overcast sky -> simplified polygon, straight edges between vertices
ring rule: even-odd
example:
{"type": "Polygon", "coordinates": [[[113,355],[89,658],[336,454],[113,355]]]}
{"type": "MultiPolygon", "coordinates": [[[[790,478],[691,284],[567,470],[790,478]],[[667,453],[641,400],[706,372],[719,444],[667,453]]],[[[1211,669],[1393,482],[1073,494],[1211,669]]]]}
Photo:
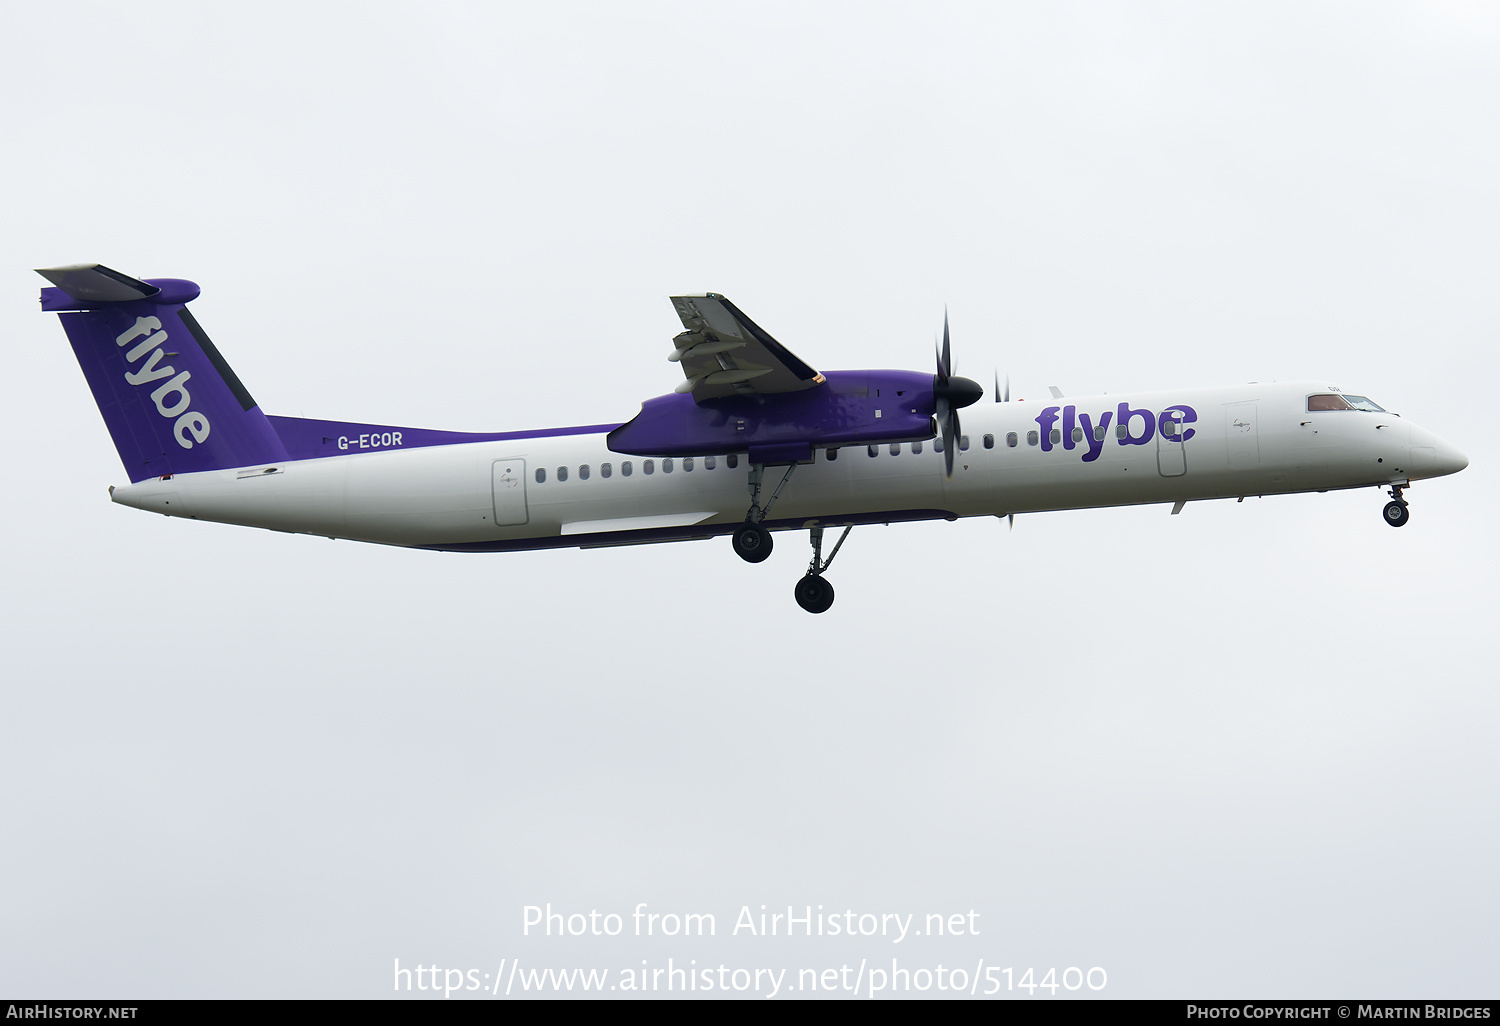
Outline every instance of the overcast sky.
{"type": "Polygon", "coordinates": [[[879,965],[1105,969],[1110,997],[1495,997],[1499,948],[1494,427],[1486,428],[1500,327],[1500,13],[1485,3],[865,3],[27,4],[7,10],[0,118],[0,317],[12,379],[0,629],[0,994],[19,997],[386,997],[400,965],[637,968],[879,965]],[[1468,471],[1410,489],[1411,524],[1390,530],[1376,490],[1032,516],[856,529],[830,573],[839,602],[814,618],[790,594],[809,557],[802,537],[784,533],[766,564],[743,564],[727,542],[470,556],[401,550],[156,517],[107,502],[125,476],[55,316],[37,313],[34,268],[87,261],[201,284],[195,314],[268,413],[491,431],[625,420],[680,379],[664,358],[679,327],[667,295],[721,291],[812,366],[925,368],[947,303],[959,371],[1030,397],[1317,376],[1366,395],[1463,448],[1468,471]],[[793,940],[730,934],[741,906],[884,914],[977,912],[980,936],[793,940]],[[620,938],[523,938],[522,907],[627,915],[620,938]],[[650,911],[715,913],[715,938],[631,938],[628,913],[643,901],[650,911]]]}

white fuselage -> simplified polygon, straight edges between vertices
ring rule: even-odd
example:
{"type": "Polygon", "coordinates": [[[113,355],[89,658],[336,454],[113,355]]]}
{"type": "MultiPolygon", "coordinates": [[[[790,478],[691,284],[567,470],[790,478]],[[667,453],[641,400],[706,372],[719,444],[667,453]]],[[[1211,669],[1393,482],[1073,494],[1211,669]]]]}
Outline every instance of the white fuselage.
{"type": "MultiPolygon", "coordinates": [[[[905,519],[964,517],[1397,484],[1456,472],[1468,462],[1455,447],[1393,414],[1356,411],[1307,412],[1307,395],[1330,390],[1318,382],[1285,382],[1220,388],[978,404],[962,412],[967,449],[957,453],[951,481],[934,442],[880,446],[815,450],[814,461],[797,467],[765,521],[773,530],[905,519]],[[1172,417],[1170,408],[1193,412],[1170,438],[1155,419],[1149,440],[1140,444],[1148,418],[1172,417]],[[1120,410],[1132,411],[1126,440],[1117,435],[1120,410]],[[1112,414],[1101,438],[1096,436],[1104,413],[1112,414]]],[[[395,545],[475,550],[631,543],[725,534],[747,517],[749,460],[741,453],[732,468],[726,455],[669,460],[611,452],[602,433],[537,437],[368,452],[148,480],[113,489],[113,501],[174,516],[395,545]]],[[[764,504],[785,471],[771,466],[765,470],[764,504]]]]}

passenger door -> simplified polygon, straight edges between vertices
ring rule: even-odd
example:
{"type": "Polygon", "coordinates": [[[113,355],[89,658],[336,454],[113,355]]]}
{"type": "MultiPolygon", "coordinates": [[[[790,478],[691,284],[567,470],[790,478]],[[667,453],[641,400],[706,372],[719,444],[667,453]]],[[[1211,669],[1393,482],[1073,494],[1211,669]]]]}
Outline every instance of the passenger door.
{"type": "Polygon", "coordinates": [[[1257,405],[1254,401],[1227,405],[1225,411],[1226,447],[1228,470],[1233,471],[1254,470],[1260,467],[1260,454],[1258,440],[1257,405]]]}

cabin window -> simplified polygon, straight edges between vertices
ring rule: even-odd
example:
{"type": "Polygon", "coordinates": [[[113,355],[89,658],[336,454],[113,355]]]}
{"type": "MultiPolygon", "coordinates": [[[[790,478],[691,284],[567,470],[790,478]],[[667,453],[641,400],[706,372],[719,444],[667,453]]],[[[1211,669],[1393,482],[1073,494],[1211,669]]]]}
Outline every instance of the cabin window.
{"type": "Polygon", "coordinates": [[[706,456],[704,459],[704,469],[709,470],[714,470],[716,467],[716,456],[706,456]]]}
{"type": "Polygon", "coordinates": [[[895,456],[900,454],[901,450],[900,443],[891,443],[889,447],[890,455],[895,456]]]}
{"type": "Polygon", "coordinates": [[[612,474],[612,465],[609,463],[605,463],[600,465],[600,474],[602,478],[610,478],[612,474]]]}
{"type": "Polygon", "coordinates": [[[1126,422],[1121,422],[1116,425],[1116,437],[1120,439],[1126,439],[1128,429],[1126,422]]]}
{"type": "Polygon", "coordinates": [[[631,461],[623,461],[621,467],[622,476],[627,477],[632,476],[633,470],[633,465],[631,461]]]}
{"type": "Polygon", "coordinates": [[[923,443],[920,441],[914,441],[912,444],[912,452],[915,454],[920,454],[923,450],[923,443]]]}
{"type": "Polygon", "coordinates": [[[993,433],[986,433],[983,437],[983,445],[985,449],[994,449],[995,439],[993,433]]]}
{"type": "Polygon", "coordinates": [[[831,462],[836,460],[838,452],[838,448],[830,448],[825,451],[826,461],[831,462]]]}
{"type": "Polygon", "coordinates": [[[535,479],[538,484],[545,483],[546,479],[546,472],[545,468],[537,468],[535,475],[535,479]]]}
{"type": "Polygon", "coordinates": [[[587,480],[590,476],[590,469],[588,465],[581,465],[579,468],[579,476],[580,480],[587,480]]]}
{"type": "Polygon", "coordinates": [[[682,461],[684,472],[691,472],[694,468],[694,459],[691,457],[685,457],[682,461]]]}
{"type": "Polygon", "coordinates": [[[1106,434],[1106,428],[1102,423],[1094,428],[1093,434],[1095,441],[1104,441],[1106,434]]]}
{"type": "Polygon", "coordinates": [[[1050,432],[1050,440],[1052,444],[1061,444],[1062,435],[1061,430],[1057,428],[1053,428],[1050,432]]]}
{"type": "Polygon", "coordinates": [[[944,452],[944,445],[942,437],[938,437],[933,440],[933,447],[935,452],[940,453],[944,452]]]}
{"type": "Polygon", "coordinates": [[[1016,447],[1018,444],[1018,436],[1016,432],[1008,432],[1006,435],[1006,443],[1008,447],[1016,447]]]}
{"type": "Polygon", "coordinates": [[[654,474],[655,470],[655,464],[653,460],[645,460],[643,463],[643,473],[648,476],[654,474]]]}
{"type": "Polygon", "coordinates": [[[671,473],[674,468],[674,462],[672,458],[665,458],[662,462],[662,468],[664,473],[671,473]]]}
{"type": "Polygon", "coordinates": [[[568,467],[558,467],[556,471],[557,480],[561,482],[568,480],[568,467]]]}
{"type": "Polygon", "coordinates": [[[959,441],[959,446],[961,451],[967,451],[970,446],[969,436],[965,435],[961,435],[959,441]]]}
{"type": "Polygon", "coordinates": [[[1082,428],[1075,426],[1072,430],[1072,439],[1074,443],[1082,442],[1084,438],[1084,432],[1082,428]]]}
{"type": "Polygon", "coordinates": [[[876,457],[878,454],[878,446],[874,445],[868,445],[867,448],[868,456],[872,458],[876,457]]]}
{"type": "Polygon", "coordinates": [[[1179,428],[1175,421],[1169,420],[1162,424],[1160,429],[1162,434],[1167,437],[1175,437],[1179,428]]]}
{"type": "Polygon", "coordinates": [[[1037,430],[1031,430],[1027,432],[1027,443],[1031,446],[1035,446],[1039,444],[1039,434],[1037,430]]]}
{"type": "Polygon", "coordinates": [[[729,454],[726,458],[727,467],[730,469],[736,468],[738,463],[738,456],[735,454],[729,454]]]}

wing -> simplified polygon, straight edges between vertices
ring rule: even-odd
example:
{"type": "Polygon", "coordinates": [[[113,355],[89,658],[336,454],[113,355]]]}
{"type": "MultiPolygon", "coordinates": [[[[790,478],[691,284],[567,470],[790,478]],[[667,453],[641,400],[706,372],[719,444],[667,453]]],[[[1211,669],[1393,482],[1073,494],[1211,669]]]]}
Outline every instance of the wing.
{"type": "Polygon", "coordinates": [[[671,297],[685,330],[674,338],[676,348],[668,359],[682,364],[685,380],[675,388],[678,393],[691,393],[697,402],[739,394],[765,394],[798,391],[824,383],[824,376],[791,353],[721,295],[671,297]]]}

